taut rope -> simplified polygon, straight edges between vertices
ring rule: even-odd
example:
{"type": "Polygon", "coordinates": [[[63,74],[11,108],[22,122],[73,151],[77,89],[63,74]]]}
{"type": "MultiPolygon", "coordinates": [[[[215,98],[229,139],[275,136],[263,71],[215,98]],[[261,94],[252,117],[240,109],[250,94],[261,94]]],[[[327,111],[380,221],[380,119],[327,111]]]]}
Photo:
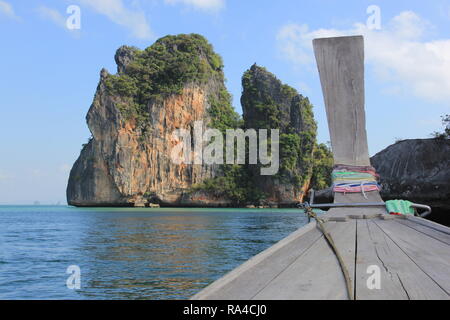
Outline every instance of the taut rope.
{"type": "Polygon", "coordinates": [[[317,214],[313,212],[309,204],[307,203],[302,204],[303,208],[309,219],[315,219],[319,228],[323,234],[326,240],[332,249],[337,258],[341,268],[343,274],[345,279],[348,296],[350,300],[354,300],[353,288],[352,281],[350,277],[349,272],[338,249],[335,244],[333,239],[329,233],[326,230],[324,225],[325,221],[317,216],[317,214]]]}

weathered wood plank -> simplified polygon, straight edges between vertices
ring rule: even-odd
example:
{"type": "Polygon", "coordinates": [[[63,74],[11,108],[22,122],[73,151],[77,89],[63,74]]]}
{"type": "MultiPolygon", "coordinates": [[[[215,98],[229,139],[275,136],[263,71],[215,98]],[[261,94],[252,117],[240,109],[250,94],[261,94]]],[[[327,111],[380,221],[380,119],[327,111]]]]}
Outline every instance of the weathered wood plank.
{"type": "Polygon", "coordinates": [[[450,234],[444,233],[437,230],[418,223],[409,219],[396,219],[396,222],[400,223],[407,226],[416,231],[427,235],[430,237],[440,241],[448,245],[450,245],[450,234]]]}
{"type": "Polygon", "coordinates": [[[362,220],[357,222],[357,242],[356,265],[356,281],[355,288],[356,294],[355,296],[357,300],[392,299],[408,299],[408,296],[404,290],[400,281],[395,272],[392,271],[392,261],[388,258],[392,257],[392,251],[395,244],[379,230],[369,230],[369,224],[372,224],[367,220],[362,220]],[[369,275],[367,272],[368,268],[374,265],[380,267],[380,280],[382,285],[382,289],[369,289],[367,282],[369,275]]]}
{"type": "Polygon", "coordinates": [[[450,246],[419,232],[412,232],[411,228],[392,220],[388,221],[376,220],[375,223],[382,229],[385,234],[391,238],[404,253],[425,273],[448,294],[450,294],[450,246]]]}
{"type": "MultiPolygon", "coordinates": [[[[253,298],[257,300],[262,299],[332,299],[338,300],[343,299],[348,299],[344,276],[335,255],[325,239],[322,237],[312,246],[298,259],[277,277],[272,280],[269,284],[253,298]]],[[[347,222],[329,222],[325,224],[327,230],[332,236],[343,257],[346,265],[352,277],[354,273],[355,239],[356,225],[354,220],[347,222]]]]}
{"type": "MultiPolygon", "coordinates": [[[[375,222],[377,220],[359,220],[357,223],[357,243],[356,266],[356,298],[360,300],[389,299],[448,299],[449,297],[443,289],[441,288],[406,255],[394,241],[385,234],[375,222]],[[381,289],[369,289],[367,284],[370,274],[367,273],[368,267],[373,265],[378,266],[381,272],[380,277],[381,285],[381,289]]],[[[394,224],[398,222],[392,220],[386,223],[394,224]]]]}
{"type": "Polygon", "coordinates": [[[412,216],[408,216],[407,219],[408,220],[412,221],[419,224],[443,233],[448,234],[450,235],[450,228],[445,226],[423,218],[419,217],[412,216]]]}
{"type": "MultiPolygon", "coordinates": [[[[346,207],[344,208],[332,208],[327,212],[326,216],[334,217],[345,216],[356,216],[358,215],[362,217],[365,215],[383,214],[387,213],[385,207],[346,207]]],[[[381,202],[383,201],[377,191],[376,191],[366,193],[367,199],[363,197],[362,193],[349,193],[345,194],[341,193],[335,193],[334,203],[346,203],[381,202]]]]}
{"type": "Polygon", "coordinates": [[[191,298],[196,300],[207,299],[250,299],[268,283],[300,256],[315,242],[322,236],[321,232],[317,229],[315,222],[311,223],[301,228],[271,247],[257,255],[211,284],[191,298]]]}
{"type": "Polygon", "coordinates": [[[276,251],[270,256],[249,268],[243,272],[237,277],[207,295],[207,299],[219,299],[223,300],[234,299],[240,299],[247,300],[251,299],[273,279],[290,265],[297,259],[312,245],[322,236],[318,230],[312,230],[300,238],[288,244],[284,247],[276,251]]]}
{"type": "Polygon", "coordinates": [[[341,37],[314,39],[313,44],[323,92],[334,159],[335,164],[362,165],[370,165],[365,124],[364,98],[364,45],[362,36],[353,36],[351,37],[341,37]]]}
{"type": "Polygon", "coordinates": [[[355,203],[376,202],[383,202],[383,200],[380,195],[378,191],[372,191],[370,192],[366,192],[366,196],[367,198],[364,197],[362,193],[345,193],[336,192],[334,195],[334,202],[337,203],[355,203]]]}

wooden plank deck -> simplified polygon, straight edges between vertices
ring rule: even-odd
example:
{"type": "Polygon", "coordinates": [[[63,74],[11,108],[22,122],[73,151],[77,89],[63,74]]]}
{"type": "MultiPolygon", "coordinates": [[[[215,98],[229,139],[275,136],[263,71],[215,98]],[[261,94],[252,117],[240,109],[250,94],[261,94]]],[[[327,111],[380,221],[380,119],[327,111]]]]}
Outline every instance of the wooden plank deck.
{"type": "MultiPolygon", "coordinates": [[[[440,225],[440,232],[421,218],[411,217],[385,220],[381,218],[363,219],[364,215],[379,214],[382,208],[333,208],[323,217],[331,217],[351,215],[361,217],[343,222],[330,221],[325,223],[326,229],[332,236],[338,249],[341,253],[352,278],[355,298],[359,300],[386,299],[450,299],[450,245],[445,241],[450,234],[450,229],[440,225]],[[380,269],[380,289],[371,289],[366,285],[369,278],[368,267],[375,265],[380,269]],[[419,232],[414,227],[420,228],[419,232]]],[[[198,293],[192,299],[256,300],[337,299],[348,299],[344,278],[336,257],[314,222],[312,222],[287,238],[248,261],[198,293]]]]}
{"type": "MultiPolygon", "coordinates": [[[[322,218],[328,221],[324,223],[326,231],[330,234],[350,274],[354,298],[359,300],[374,299],[450,299],[450,228],[414,216],[400,217],[387,215],[385,207],[331,208],[322,218]],[[380,271],[380,289],[367,285],[373,265],[380,271]]],[[[235,300],[282,299],[349,299],[342,270],[334,253],[315,222],[311,222],[210,285],[191,299],[231,299],[235,300]]],[[[357,36],[319,39],[313,41],[323,91],[335,164],[358,165],[370,165],[365,128],[363,38],[357,36]]],[[[367,192],[365,198],[361,193],[349,194],[335,193],[334,203],[383,202],[378,192],[367,192]]]]}

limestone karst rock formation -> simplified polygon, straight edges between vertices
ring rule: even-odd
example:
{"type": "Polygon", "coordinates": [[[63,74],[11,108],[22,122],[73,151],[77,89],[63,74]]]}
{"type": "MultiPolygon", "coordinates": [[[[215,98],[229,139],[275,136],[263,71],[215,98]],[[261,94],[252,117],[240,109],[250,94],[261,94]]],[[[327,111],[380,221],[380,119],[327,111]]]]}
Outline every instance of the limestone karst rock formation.
{"type": "Polygon", "coordinates": [[[243,90],[241,100],[245,128],[280,129],[280,168],[278,174],[264,176],[258,174],[261,165],[249,166],[248,169],[252,174],[254,185],[266,195],[266,201],[270,203],[288,204],[294,201],[301,202],[309,187],[313,171],[313,154],[315,146],[317,126],[313,116],[312,107],[308,99],[299,94],[295,89],[284,84],[264,68],[254,65],[244,73],[242,82],[243,90]]]}
{"type": "Polygon", "coordinates": [[[226,89],[222,61],[205,38],[196,34],[163,37],[144,50],[123,46],[116,51],[117,74],[111,74],[105,69],[101,70],[99,84],[86,118],[92,137],[84,146],[70,173],[67,191],[68,204],[78,206],[125,206],[155,203],[167,206],[229,206],[244,205],[249,201],[260,201],[277,204],[294,204],[301,199],[311,180],[313,169],[313,150],[315,146],[316,126],[309,101],[300,95],[292,88],[282,83],[261,67],[253,66],[243,77],[244,93],[242,98],[244,113],[243,121],[231,106],[231,96],[226,89]],[[171,134],[177,129],[185,129],[192,132],[196,121],[202,121],[202,129],[216,128],[223,132],[228,128],[279,128],[281,133],[280,170],[278,176],[258,178],[250,166],[227,167],[219,164],[175,164],[171,158],[171,150],[179,141],[171,134]],[[272,119],[279,116],[280,122],[274,123],[272,119]]]}

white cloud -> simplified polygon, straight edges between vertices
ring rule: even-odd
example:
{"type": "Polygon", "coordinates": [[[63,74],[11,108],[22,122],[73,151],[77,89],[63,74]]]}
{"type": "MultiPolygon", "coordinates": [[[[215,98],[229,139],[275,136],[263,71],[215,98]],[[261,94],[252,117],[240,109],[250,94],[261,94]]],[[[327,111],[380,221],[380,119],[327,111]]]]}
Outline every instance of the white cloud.
{"type": "Polygon", "coordinates": [[[389,27],[398,37],[406,39],[418,39],[422,37],[425,33],[427,29],[433,28],[433,26],[427,21],[421,18],[415,13],[411,11],[404,11],[398,15],[393,18],[389,23],[389,27]]]}
{"type": "Polygon", "coordinates": [[[299,82],[297,85],[297,88],[299,92],[303,93],[308,95],[312,93],[312,91],[310,87],[307,83],[303,82],[299,82]]]}
{"type": "Polygon", "coordinates": [[[5,181],[9,179],[9,176],[5,173],[1,171],[0,172],[0,182],[5,181]]]}
{"type": "Polygon", "coordinates": [[[431,118],[433,119],[427,118],[423,118],[416,121],[417,125],[428,128],[438,128],[442,126],[440,119],[431,118]]]}
{"type": "Polygon", "coordinates": [[[294,23],[290,23],[282,27],[279,31],[277,35],[277,39],[279,43],[281,51],[286,58],[290,61],[300,65],[312,63],[314,61],[310,51],[305,49],[309,47],[310,40],[308,36],[308,27],[306,24],[300,25],[294,23]]]}
{"type": "Polygon", "coordinates": [[[71,165],[64,163],[65,164],[61,164],[58,169],[60,171],[58,172],[65,173],[69,173],[72,167],[71,165]]]}
{"type": "Polygon", "coordinates": [[[181,3],[188,6],[191,6],[198,9],[205,11],[209,11],[213,12],[218,11],[224,8],[225,6],[225,0],[163,0],[168,4],[177,4],[181,3]]]}
{"type": "Polygon", "coordinates": [[[13,8],[12,5],[5,1],[0,1],[0,16],[3,15],[9,18],[13,19],[18,20],[19,18],[15,13],[13,8]]]}
{"type": "Polygon", "coordinates": [[[39,169],[30,169],[30,174],[32,177],[41,178],[39,177],[43,177],[45,176],[45,172],[44,174],[43,170],[39,169]]]}
{"type": "Polygon", "coordinates": [[[450,98],[450,39],[426,41],[421,38],[434,27],[411,11],[405,11],[395,17],[381,30],[369,30],[364,23],[356,23],[350,30],[325,29],[309,30],[307,25],[287,24],[278,31],[277,39],[281,52],[286,59],[296,65],[309,66],[314,63],[311,40],[315,38],[362,34],[365,39],[365,48],[366,62],[373,67],[376,74],[382,81],[387,82],[398,91],[412,92],[417,96],[431,100],[447,102],[450,98]]]}
{"type": "Polygon", "coordinates": [[[40,6],[37,10],[39,14],[42,18],[47,19],[51,21],[57,25],[63,28],[66,28],[66,19],[59,11],[44,6],[40,6]]]}
{"type": "Polygon", "coordinates": [[[134,37],[141,39],[150,39],[154,38],[153,32],[152,32],[144,12],[140,10],[131,10],[125,7],[122,0],[77,0],[82,4],[91,8],[95,11],[105,16],[113,22],[129,29],[134,37]]]}

